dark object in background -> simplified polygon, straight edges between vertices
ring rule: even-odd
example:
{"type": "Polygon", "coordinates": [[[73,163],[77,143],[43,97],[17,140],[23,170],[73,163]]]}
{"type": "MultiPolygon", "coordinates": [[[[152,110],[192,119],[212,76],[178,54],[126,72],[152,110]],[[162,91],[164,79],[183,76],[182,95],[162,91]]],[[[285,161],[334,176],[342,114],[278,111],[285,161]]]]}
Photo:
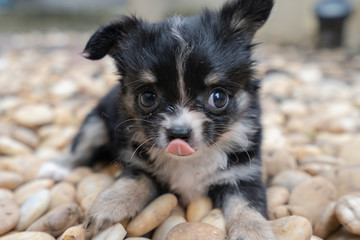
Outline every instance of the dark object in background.
{"type": "Polygon", "coordinates": [[[315,10],[317,16],[319,20],[319,32],[320,36],[319,43],[319,47],[324,48],[333,48],[340,47],[342,44],[343,34],[343,30],[345,21],[350,15],[352,11],[352,7],[347,1],[341,0],[324,0],[317,4],[315,10]]]}

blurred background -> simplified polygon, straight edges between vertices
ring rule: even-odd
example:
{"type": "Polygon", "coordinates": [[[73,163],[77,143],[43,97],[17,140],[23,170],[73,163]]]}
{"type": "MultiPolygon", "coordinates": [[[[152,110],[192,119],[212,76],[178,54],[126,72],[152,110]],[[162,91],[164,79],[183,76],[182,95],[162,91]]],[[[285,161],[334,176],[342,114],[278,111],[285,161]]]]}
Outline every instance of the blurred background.
{"type": "MultiPolygon", "coordinates": [[[[134,13],[152,22],[160,20],[175,13],[183,15],[191,15],[197,12],[206,6],[212,9],[217,9],[222,4],[223,0],[199,0],[195,1],[187,0],[105,0],[101,1],[91,0],[64,0],[60,1],[56,0],[0,0],[0,33],[15,32],[23,32],[55,30],[69,30],[92,31],[100,25],[106,23],[109,19],[113,19],[116,15],[134,13]]],[[[269,41],[284,44],[290,44],[308,47],[314,47],[319,41],[319,32],[320,24],[315,9],[320,0],[277,0],[275,6],[274,10],[267,24],[258,34],[260,41],[269,41]]],[[[360,22],[360,1],[356,0],[349,0],[348,2],[351,6],[351,11],[343,25],[343,40],[344,46],[356,50],[360,50],[360,34],[359,30],[360,22]]],[[[330,12],[334,9],[328,9],[330,12]]]]}

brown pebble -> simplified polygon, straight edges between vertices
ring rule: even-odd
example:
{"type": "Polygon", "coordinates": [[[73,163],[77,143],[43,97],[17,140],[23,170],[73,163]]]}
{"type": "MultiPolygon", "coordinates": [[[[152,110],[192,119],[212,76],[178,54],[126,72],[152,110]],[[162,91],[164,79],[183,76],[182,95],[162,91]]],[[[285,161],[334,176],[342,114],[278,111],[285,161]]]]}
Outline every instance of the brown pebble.
{"type": "Polygon", "coordinates": [[[327,237],[337,229],[341,226],[336,216],[335,212],[336,202],[332,202],[328,204],[328,205],[324,210],[316,221],[315,224],[314,230],[314,234],[322,238],[326,238],[327,237]]]}
{"type": "Polygon", "coordinates": [[[273,186],[281,186],[287,188],[290,193],[298,184],[299,184],[303,182],[312,178],[311,175],[308,174],[299,170],[285,170],[277,175],[273,178],[270,185],[273,186]]]}
{"type": "Polygon", "coordinates": [[[76,193],[75,188],[72,184],[65,182],[60,182],[53,187],[50,192],[51,194],[51,199],[50,210],[64,204],[75,202],[75,195],[76,193]]]}
{"type": "Polygon", "coordinates": [[[305,209],[301,206],[285,205],[281,205],[276,207],[275,208],[269,209],[269,218],[273,220],[281,218],[295,215],[304,217],[308,219],[309,219],[309,215],[305,209]]]}
{"type": "Polygon", "coordinates": [[[286,217],[275,220],[270,222],[272,228],[277,240],[310,240],[312,236],[312,229],[311,224],[306,218],[299,216],[289,216],[291,217],[286,217]]]}
{"type": "Polygon", "coordinates": [[[339,199],[336,205],[335,211],[336,213],[337,218],[342,225],[350,232],[354,234],[360,235],[360,193],[352,193],[344,196],[339,199]]]}
{"type": "Polygon", "coordinates": [[[4,188],[12,190],[16,188],[25,182],[25,180],[23,176],[18,173],[13,172],[9,171],[0,171],[0,188],[4,188]]]}
{"type": "Polygon", "coordinates": [[[164,194],[154,200],[148,205],[136,216],[130,221],[126,229],[129,237],[132,236],[141,236],[154,229],[158,226],[168,217],[170,213],[177,204],[177,198],[172,194],[164,194]]]}
{"type": "Polygon", "coordinates": [[[15,197],[14,196],[13,192],[7,189],[0,188],[0,199],[7,199],[14,200],[15,197]]]}
{"type": "Polygon", "coordinates": [[[266,174],[268,178],[271,178],[281,172],[285,170],[291,170],[296,169],[297,165],[295,158],[288,152],[283,150],[275,150],[277,151],[273,151],[266,154],[264,154],[263,161],[264,166],[266,170],[266,174]]]}
{"type": "Polygon", "coordinates": [[[275,186],[267,188],[266,192],[267,198],[267,205],[269,209],[271,209],[278,206],[286,204],[288,202],[289,196],[290,195],[288,189],[284,187],[278,186],[275,186]]]}
{"type": "Polygon", "coordinates": [[[84,178],[78,183],[77,188],[76,198],[79,203],[88,195],[98,193],[102,191],[111,185],[114,181],[114,180],[110,175],[101,173],[94,173],[89,175],[84,178]]]}
{"type": "Polygon", "coordinates": [[[334,233],[329,236],[326,240],[360,240],[360,235],[356,235],[351,233],[347,230],[344,228],[342,227],[334,233]]]}
{"type": "Polygon", "coordinates": [[[332,183],[322,177],[313,177],[315,178],[303,182],[296,186],[291,194],[289,201],[289,205],[297,205],[303,207],[308,214],[309,214],[309,218],[310,222],[315,223],[315,222],[324,210],[328,204],[336,199],[336,190],[332,183]]]}
{"type": "Polygon", "coordinates": [[[221,209],[217,208],[216,208],[207,213],[201,220],[200,222],[205,223],[211,225],[220,229],[225,233],[226,233],[226,221],[221,209]]]}
{"type": "Polygon", "coordinates": [[[77,184],[79,182],[84,178],[92,173],[92,169],[88,167],[78,167],[76,168],[70,172],[70,173],[64,180],[64,181],[69,182],[73,184],[77,184]]]}
{"type": "Polygon", "coordinates": [[[16,226],[20,218],[20,212],[19,208],[15,202],[10,198],[0,198],[0,236],[8,232],[16,226]]]}
{"type": "Polygon", "coordinates": [[[201,197],[189,203],[186,210],[186,218],[188,222],[197,222],[201,220],[213,207],[212,200],[208,197],[201,197]]]}
{"type": "Polygon", "coordinates": [[[20,232],[16,233],[3,237],[0,238],[2,240],[55,240],[55,238],[48,234],[43,232],[33,232],[27,231],[25,232],[20,232]]]}
{"type": "Polygon", "coordinates": [[[74,226],[69,228],[60,236],[58,240],[85,240],[85,231],[81,224],[77,226],[74,226]]]}
{"type": "Polygon", "coordinates": [[[50,179],[37,179],[30,182],[26,183],[15,190],[15,199],[18,204],[21,205],[32,195],[40,190],[45,189],[49,189],[54,185],[54,181],[50,179]]]}
{"type": "Polygon", "coordinates": [[[170,230],[178,224],[186,222],[185,218],[180,216],[172,215],[174,216],[169,216],[155,231],[152,237],[152,240],[166,240],[166,238],[170,230]]]}
{"type": "Polygon", "coordinates": [[[203,239],[210,240],[221,240],[225,239],[225,235],[223,231],[215,227],[205,223],[197,222],[192,222],[190,223],[182,223],[177,225],[173,228],[170,231],[166,239],[167,240],[205,240],[203,239]]]}
{"type": "Polygon", "coordinates": [[[39,231],[46,232],[56,237],[60,235],[67,229],[71,227],[80,223],[83,218],[83,214],[80,208],[77,204],[73,203],[68,203],[70,204],[65,204],[58,207],[54,209],[47,213],[32,224],[28,227],[27,231],[39,231]]]}

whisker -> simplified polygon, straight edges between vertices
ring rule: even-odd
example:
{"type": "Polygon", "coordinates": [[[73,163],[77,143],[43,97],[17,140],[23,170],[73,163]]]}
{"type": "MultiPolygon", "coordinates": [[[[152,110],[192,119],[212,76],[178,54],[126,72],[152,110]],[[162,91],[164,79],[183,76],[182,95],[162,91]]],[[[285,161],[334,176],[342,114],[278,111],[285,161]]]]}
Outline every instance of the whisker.
{"type": "Polygon", "coordinates": [[[155,139],[151,138],[150,138],[148,139],[142,143],[136,148],[131,156],[130,160],[132,160],[134,156],[137,151],[138,150],[145,144],[150,141],[155,139]]]}

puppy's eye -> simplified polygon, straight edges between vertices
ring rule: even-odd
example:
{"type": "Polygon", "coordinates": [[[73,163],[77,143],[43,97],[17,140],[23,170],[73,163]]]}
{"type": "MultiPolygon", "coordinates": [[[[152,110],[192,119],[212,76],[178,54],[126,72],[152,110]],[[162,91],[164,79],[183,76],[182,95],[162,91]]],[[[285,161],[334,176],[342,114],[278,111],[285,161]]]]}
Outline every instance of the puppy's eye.
{"type": "Polygon", "coordinates": [[[222,110],[227,107],[227,106],[229,102],[229,95],[225,92],[221,90],[215,90],[210,96],[208,100],[208,104],[213,108],[216,110],[222,110]]]}
{"type": "Polygon", "coordinates": [[[157,97],[155,93],[148,91],[147,91],[143,93],[139,96],[139,102],[142,107],[147,109],[152,108],[157,105],[157,97]]]}

